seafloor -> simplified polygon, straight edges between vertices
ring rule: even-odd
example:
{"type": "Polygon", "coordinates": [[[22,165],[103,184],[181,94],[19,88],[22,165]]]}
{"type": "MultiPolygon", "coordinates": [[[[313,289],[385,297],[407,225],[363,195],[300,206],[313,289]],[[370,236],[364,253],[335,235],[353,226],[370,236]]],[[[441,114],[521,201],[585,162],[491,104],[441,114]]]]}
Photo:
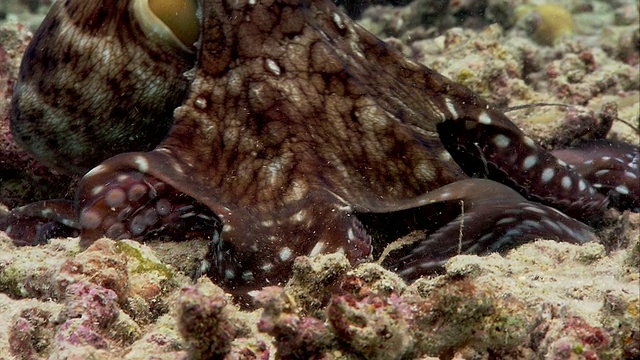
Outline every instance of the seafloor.
{"type": "MultiPolygon", "coordinates": [[[[251,359],[259,358],[378,359],[640,359],[640,215],[610,211],[607,227],[599,231],[601,242],[580,246],[541,240],[498,256],[457,256],[449,262],[443,275],[406,284],[394,274],[372,263],[352,269],[341,255],[298,258],[291,281],[266,289],[255,296],[257,311],[240,310],[221,289],[203,277],[195,282],[190,279],[203,255],[204,240],[176,243],[99,240],[82,252],[76,239],[58,239],[37,247],[16,247],[0,232],[0,359],[175,359],[198,358],[251,359]]],[[[609,118],[616,117],[608,137],[638,143],[639,109],[640,26],[637,0],[594,1],[570,0],[555,2],[566,10],[532,1],[441,1],[417,0],[401,8],[375,4],[363,11],[351,3],[344,4],[355,13],[361,12],[362,24],[407,54],[504,107],[533,103],[560,103],[571,107],[541,106],[508,112],[515,122],[545,147],[555,148],[600,135],[609,118]]],[[[33,0],[2,0],[0,7],[0,204],[10,207],[40,199],[72,196],[73,179],[47,171],[14,145],[8,131],[8,106],[21,55],[49,2],[33,0]]]]}

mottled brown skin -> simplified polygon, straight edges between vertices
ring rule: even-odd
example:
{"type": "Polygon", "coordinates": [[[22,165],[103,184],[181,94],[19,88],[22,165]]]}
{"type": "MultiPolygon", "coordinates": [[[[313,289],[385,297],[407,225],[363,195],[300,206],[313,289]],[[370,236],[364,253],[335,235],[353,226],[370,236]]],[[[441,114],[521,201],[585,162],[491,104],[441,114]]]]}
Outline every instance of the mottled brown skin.
{"type": "Polygon", "coordinates": [[[53,6],[50,15],[46,17],[24,56],[19,79],[12,102],[11,125],[15,140],[24,148],[35,154],[39,161],[64,173],[83,174],[102,161],[114,155],[127,151],[145,151],[154,148],[166,135],[173,122],[173,109],[184,99],[188,83],[182,74],[192,67],[196,54],[177,50],[171,44],[149,41],[132,41],[132,39],[145,39],[145,35],[131,16],[126,1],[109,1],[107,7],[103,1],[70,1],[67,6],[53,6]]]}
{"type": "MultiPolygon", "coordinates": [[[[105,235],[115,238],[138,237],[158,231],[199,232],[212,238],[206,273],[232,291],[241,292],[286,280],[294,257],[341,250],[354,264],[371,256],[371,234],[390,239],[416,229],[428,230],[426,239],[387,261],[408,280],[429,272],[458,252],[485,253],[499,251],[542,236],[581,243],[595,238],[586,225],[544,205],[532,202],[498,182],[466,179],[471,172],[507,183],[531,200],[554,206],[585,222],[601,216],[608,202],[580,175],[537,146],[507,118],[469,90],[396,52],[338,11],[331,2],[322,0],[287,0],[245,1],[203,0],[200,38],[194,70],[188,72],[189,90],[184,103],[166,95],[162,109],[176,107],[172,130],[153,151],[115,155],[86,174],[79,186],[76,204],[77,217],[67,224],[79,228],[85,243],[105,235]],[[465,229],[462,240],[458,238],[462,221],[465,229]]],[[[143,73],[171,83],[185,80],[176,74],[183,55],[175,47],[152,43],[132,30],[119,45],[129,55],[141,51],[159,63],[114,62],[113,67],[139,66],[143,73]],[[159,46],[168,52],[161,56],[154,52],[159,46]],[[158,73],[155,66],[176,70],[158,73]]],[[[107,25],[96,29],[118,34],[128,0],[111,1],[107,12],[98,7],[78,9],[79,16],[59,1],[48,24],[63,19],[102,18],[107,25]]],[[[104,91],[111,106],[120,106],[112,86],[127,84],[120,71],[104,73],[100,68],[86,67],[85,55],[79,54],[61,67],[80,65],[80,72],[98,71],[96,78],[87,81],[85,99],[99,98],[104,91]]],[[[41,149],[40,143],[65,138],[72,126],[34,140],[37,131],[16,120],[16,131],[37,155],[54,165],[67,160],[68,150],[41,149]]],[[[25,71],[14,111],[18,118],[27,116],[26,89],[40,73],[59,71],[36,66],[25,71]]],[[[55,59],[60,48],[49,42],[61,29],[46,27],[35,36],[42,42],[29,51],[32,57],[51,50],[55,59]]],[[[150,129],[133,111],[125,120],[114,115],[101,119],[114,128],[131,122],[132,134],[142,135],[150,129]]],[[[62,110],[74,107],[70,98],[56,90],[62,110]]],[[[68,81],[54,81],[42,86],[69,87],[68,81]]],[[[128,144],[118,144],[119,152],[132,150],[128,144]]],[[[135,108],[140,100],[126,101],[128,108],[135,108]]],[[[104,44],[104,35],[97,33],[97,44],[104,44]]],[[[66,114],[82,123],[91,120],[66,114]]],[[[39,99],[32,106],[41,110],[39,99]]],[[[134,91],[129,99],[142,96],[134,91]]]]}

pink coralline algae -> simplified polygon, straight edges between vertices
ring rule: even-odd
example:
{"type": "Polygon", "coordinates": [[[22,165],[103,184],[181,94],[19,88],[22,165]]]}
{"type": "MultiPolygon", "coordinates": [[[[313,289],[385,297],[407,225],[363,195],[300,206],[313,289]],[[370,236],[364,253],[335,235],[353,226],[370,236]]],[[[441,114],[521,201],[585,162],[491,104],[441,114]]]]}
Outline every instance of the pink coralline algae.
{"type": "Polygon", "coordinates": [[[602,350],[607,348],[611,340],[606,330],[602,328],[589,325],[585,320],[579,317],[571,317],[562,321],[557,321],[551,325],[547,331],[551,333],[557,332],[548,344],[543,341],[543,345],[549,350],[548,355],[554,359],[584,359],[593,360],[602,359],[602,350]]]}
{"type": "MultiPolygon", "coordinates": [[[[332,295],[324,312],[318,317],[301,315],[311,310],[298,307],[293,296],[277,286],[266,288],[256,295],[257,305],[264,309],[257,329],[274,337],[278,355],[284,358],[297,357],[309,357],[313,354],[331,353],[328,349],[339,349],[343,353],[351,353],[369,359],[415,358],[421,356],[447,356],[471,344],[477,347],[496,350],[513,348],[524,340],[527,329],[533,329],[532,315],[517,301],[505,299],[485,289],[478,289],[468,280],[454,281],[427,291],[423,289],[426,295],[420,296],[418,289],[407,288],[402,292],[393,291],[396,275],[372,265],[364,265],[337,280],[343,287],[332,295]]],[[[314,272],[307,272],[310,276],[315,277],[314,272]]],[[[315,260],[318,265],[323,260],[315,260]]],[[[316,314],[320,313],[311,309],[316,314]]]]}
{"type": "Polygon", "coordinates": [[[118,296],[114,291],[86,281],[80,281],[69,285],[66,289],[64,302],[65,307],[58,320],[60,324],[56,329],[52,350],[57,354],[68,354],[63,356],[77,356],[81,358],[89,354],[105,356],[104,352],[123,345],[130,344],[139,337],[140,328],[123,313],[118,302],[118,296]]]}
{"type": "Polygon", "coordinates": [[[227,299],[221,289],[210,284],[210,286],[186,287],[182,289],[178,303],[178,327],[185,341],[188,354],[190,358],[210,358],[223,355],[230,351],[231,343],[239,334],[241,330],[230,318],[230,310],[227,299]]]}
{"type": "Polygon", "coordinates": [[[266,287],[256,295],[255,299],[257,304],[263,309],[261,318],[257,325],[258,330],[272,336],[277,350],[277,356],[284,359],[293,358],[315,358],[328,349],[336,341],[336,337],[322,321],[310,316],[301,316],[293,298],[280,287],[266,287]]]}
{"type": "Polygon", "coordinates": [[[69,285],[81,279],[91,277],[91,282],[113,291],[122,301],[126,298],[128,287],[127,281],[128,276],[126,267],[127,263],[126,258],[116,251],[115,242],[106,240],[96,242],[86,250],[64,263],[61,267],[56,279],[61,293],[69,285]]]}
{"type": "Polygon", "coordinates": [[[415,341],[409,322],[411,313],[408,308],[408,304],[394,294],[387,299],[376,296],[368,296],[360,300],[348,295],[333,298],[327,310],[328,319],[338,337],[346,342],[361,355],[368,359],[377,359],[400,358],[413,352],[415,341]]]}
{"type": "Polygon", "coordinates": [[[35,358],[42,355],[50,350],[51,340],[53,332],[54,320],[51,313],[37,308],[30,308],[22,311],[20,315],[10,327],[9,347],[12,355],[17,357],[28,358],[35,358]]]}
{"type": "Polygon", "coordinates": [[[116,293],[112,290],[101,287],[94,284],[83,282],[78,282],[68,286],[66,290],[66,308],[62,316],[67,319],[79,319],[91,323],[98,329],[105,329],[112,325],[119,313],[118,299],[116,293]]]}

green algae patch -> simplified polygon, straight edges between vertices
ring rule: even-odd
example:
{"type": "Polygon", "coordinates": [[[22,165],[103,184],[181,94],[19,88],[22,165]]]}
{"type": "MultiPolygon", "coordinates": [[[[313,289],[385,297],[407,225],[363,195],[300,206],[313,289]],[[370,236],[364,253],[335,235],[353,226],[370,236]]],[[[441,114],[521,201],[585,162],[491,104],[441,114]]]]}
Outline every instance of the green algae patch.
{"type": "Polygon", "coordinates": [[[54,241],[46,246],[22,247],[15,247],[9,238],[2,235],[0,239],[0,292],[7,294],[15,299],[28,298],[46,299],[59,297],[57,285],[51,283],[51,279],[56,273],[60,266],[76,253],[78,248],[78,241],[54,241]]]}
{"type": "Polygon", "coordinates": [[[13,298],[24,298],[30,295],[26,290],[22,281],[20,280],[24,278],[24,273],[12,267],[8,268],[5,268],[0,271],[0,293],[4,293],[9,295],[13,298]]]}
{"type": "Polygon", "coordinates": [[[130,240],[122,240],[115,243],[114,251],[125,258],[128,284],[125,298],[122,305],[125,312],[139,325],[146,325],[154,322],[169,311],[169,301],[165,294],[172,292],[178,285],[180,276],[170,266],[163,263],[156,256],[152,249],[143,244],[130,240]]]}
{"type": "Polygon", "coordinates": [[[173,277],[174,273],[168,266],[162,263],[150,253],[143,254],[143,253],[139,247],[131,244],[131,242],[125,241],[120,241],[115,244],[116,252],[125,255],[125,256],[136,260],[136,264],[128,270],[132,274],[138,274],[150,272],[156,272],[170,281],[173,277]]]}

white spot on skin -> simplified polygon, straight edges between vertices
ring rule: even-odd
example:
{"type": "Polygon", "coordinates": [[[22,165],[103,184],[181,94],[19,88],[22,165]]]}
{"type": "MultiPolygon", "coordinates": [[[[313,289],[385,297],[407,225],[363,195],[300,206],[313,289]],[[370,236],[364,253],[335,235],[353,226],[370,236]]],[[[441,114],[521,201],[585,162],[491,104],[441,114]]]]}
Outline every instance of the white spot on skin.
{"type": "Polygon", "coordinates": [[[605,170],[600,170],[595,172],[594,175],[600,177],[598,176],[602,176],[607,174],[611,171],[607,169],[603,169],[605,170]]]}
{"type": "Polygon", "coordinates": [[[308,188],[307,184],[305,182],[298,180],[292,182],[291,186],[284,198],[285,202],[293,202],[298,201],[302,199],[306,196],[308,188]]]}
{"type": "Polygon", "coordinates": [[[279,182],[282,182],[283,178],[282,173],[283,175],[283,167],[282,162],[280,159],[276,159],[276,160],[270,163],[267,167],[267,177],[269,184],[273,186],[274,185],[279,182]]]}
{"type": "Polygon", "coordinates": [[[522,226],[528,228],[535,229],[539,229],[540,227],[539,223],[533,220],[525,220],[523,221],[522,222],[522,226]]]}
{"type": "Polygon", "coordinates": [[[344,23],[342,19],[339,14],[334,12],[332,17],[333,21],[339,29],[344,29],[344,23]]]}
{"type": "Polygon", "coordinates": [[[478,117],[478,122],[482,124],[489,125],[491,125],[492,121],[491,117],[485,112],[483,110],[478,117]]]}
{"type": "Polygon", "coordinates": [[[459,116],[454,104],[451,100],[450,98],[445,98],[445,103],[447,108],[451,114],[454,120],[458,118],[459,116]]]}
{"type": "Polygon", "coordinates": [[[307,214],[306,210],[302,210],[300,211],[299,211],[290,217],[291,222],[300,222],[304,221],[307,216],[307,214]]]}
{"type": "Polygon", "coordinates": [[[406,276],[416,271],[416,269],[413,265],[412,267],[406,268],[399,271],[399,274],[402,276],[406,276]]]}
{"type": "Polygon", "coordinates": [[[194,104],[198,109],[203,110],[207,108],[207,103],[206,99],[202,97],[198,97],[194,102],[194,104]]]}
{"type": "Polygon", "coordinates": [[[109,48],[105,48],[102,53],[103,54],[103,58],[102,59],[104,65],[109,64],[111,57],[111,53],[109,48]]]}
{"type": "Polygon", "coordinates": [[[509,146],[511,140],[506,136],[502,134],[497,134],[493,139],[494,144],[500,148],[505,148],[509,146]]]}
{"type": "Polygon", "coordinates": [[[601,159],[602,161],[607,162],[611,160],[611,157],[607,156],[603,156],[601,159]]]}
{"type": "Polygon", "coordinates": [[[633,179],[637,179],[637,175],[634,173],[627,171],[625,171],[624,174],[625,176],[633,179]]]}
{"type": "Polygon", "coordinates": [[[430,269],[443,266],[446,262],[446,261],[439,260],[434,260],[432,261],[426,261],[419,264],[419,267],[422,268],[426,269],[430,269]]]}
{"type": "Polygon", "coordinates": [[[521,233],[521,231],[516,229],[511,229],[505,233],[499,242],[505,241],[510,239],[514,237],[515,236],[519,236],[521,233]]]}
{"type": "Polygon", "coordinates": [[[256,4],[257,0],[249,0],[248,3],[251,7],[252,6],[256,4]]]}
{"type": "Polygon", "coordinates": [[[516,219],[512,217],[505,217],[507,218],[503,218],[496,222],[496,225],[500,225],[512,223],[512,222],[516,221],[516,219]]]}
{"type": "Polygon", "coordinates": [[[262,265],[261,268],[263,271],[268,272],[272,270],[273,268],[273,264],[271,263],[266,263],[262,265]]]}
{"type": "Polygon", "coordinates": [[[556,232],[558,233],[561,232],[561,228],[553,221],[549,219],[545,219],[541,221],[546,225],[546,226],[551,228],[556,232]]]}
{"type": "Polygon", "coordinates": [[[490,232],[486,234],[479,238],[477,242],[480,243],[482,243],[488,240],[494,236],[493,232],[490,232]]]}
{"type": "Polygon", "coordinates": [[[98,185],[91,190],[91,194],[94,196],[95,196],[101,193],[104,189],[105,188],[104,185],[98,185]]]}
{"type": "Polygon", "coordinates": [[[223,227],[222,232],[225,233],[231,232],[233,229],[234,228],[230,225],[226,224],[223,227]]]}
{"type": "Polygon", "coordinates": [[[629,194],[629,190],[627,186],[623,185],[619,185],[615,187],[615,191],[623,195],[625,195],[629,194]]]}
{"type": "Polygon", "coordinates": [[[535,143],[530,137],[526,136],[523,137],[523,142],[528,146],[535,149],[536,147],[535,143]]]}
{"type": "Polygon", "coordinates": [[[579,192],[580,191],[584,191],[586,188],[586,184],[584,180],[582,179],[580,179],[578,183],[579,192]]]}
{"type": "Polygon", "coordinates": [[[145,173],[147,172],[149,168],[149,164],[148,160],[144,157],[139,155],[134,157],[134,162],[136,165],[139,172],[145,173]]]}
{"type": "Polygon", "coordinates": [[[350,47],[353,52],[359,57],[364,59],[365,58],[364,54],[358,45],[357,42],[353,41],[351,42],[350,43],[350,47]]]}
{"type": "Polygon", "coordinates": [[[448,151],[444,151],[440,153],[439,158],[442,161],[446,162],[451,161],[452,157],[450,153],[448,151]]]}
{"type": "Polygon", "coordinates": [[[554,177],[555,173],[554,169],[549,168],[544,169],[541,176],[541,182],[543,183],[547,183],[554,177]]]}
{"type": "MultiPolygon", "coordinates": [[[[439,121],[444,121],[450,119],[448,114],[445,114],[441,108],[431,101],[427,99],[428,100],[426,100],[429,105],[429,107],[433,110],[434,114],[439,121]]],[[[410,62],[410,63],[415,66],[419,66],[418,65],[412,62],[410,62]]]]}
{"type": "Polygon", "coordinates": [[[273,74],[278,76],[281,75],[281,69],[273,59],[266,59],[265,62],[267,69],[273,73],[273,74]]]}
{"type": "Polygon", "coordinates": [[[321,241],[318,241],[312,249],[309,254],[309,257],[313,258],[320,254],[323,250],[325,246],[325,243],[321,241]]]}
{"type": "Polygon", "coordinates": [[[283,247],[280,251],[278,255],[282,262],[290,260],[291,257],[293,253],[291,249],[287,247],[283,247]]]}
{"type": "Polygon", "coordinates": [[[254,277],[253,272],[249,271],[244,271],[242,275],[242,279],[249,282],[254,280],[254,277]]]}
{"type": "Polygon", "coordinates": [[[200,272],[204,274],[205,273],[210,269],[210,265],[209,261],[203,259],[200,263],[200,272]]]}
{"type": "Polygon", "coordinates": [[[567,167],[568,165],[567,163],[560,159],[557,159],[557,164],[561,165],[559,166],[567,167]]]}
{"type": "Polygon", "coordinates": [[[349,228],[347,233],[348,237],[348,239],[351,243],[351,241],[355,240],[355,234],[353,230],[353,228],[349,228]]]}
{"type": "Polygon", "coordinates": [[[224,273],[225,273],[225,279],[229,280],[234,278],[235,277],[235,273],[234,271],[230,269],[226,269],[224,273]]]}
{"type": "Polygon", "coordinates": [[[537,163],[538,159],[536,155],[529,155],[531,156],[527,156],[523,162],[523,168],[524,170],[528,170],[532,167],[537,163]]]}
{"type": "Polygon", "coordinates": [[[576,233],[570,228],[565,224],[561,222],[558,222],[557,225],[561,227],[564,232],[572,237],[575,237],[576,233]]]}
{"type": "Polygon", "coordinates": [[[262,221],[261,224],[263,227],[267,227],[268,228],[273,226],[274,225],[274,221],[272,220],[264,220],[266,221],[262,221]]]}
{"type": "Polygon", "coordinates": [[[570,190],[572,185],[572,181],[570,177],[566,176],[564,176],[561,180],[561,184],[564,189],[569,190],[570,190]]]}
{"type": "Polygon", "coordinates": [[[124,182],[128,181],[130,177],[126,174],[121,174],[116,177],[116,180],[121,183],[124,182]]]}

